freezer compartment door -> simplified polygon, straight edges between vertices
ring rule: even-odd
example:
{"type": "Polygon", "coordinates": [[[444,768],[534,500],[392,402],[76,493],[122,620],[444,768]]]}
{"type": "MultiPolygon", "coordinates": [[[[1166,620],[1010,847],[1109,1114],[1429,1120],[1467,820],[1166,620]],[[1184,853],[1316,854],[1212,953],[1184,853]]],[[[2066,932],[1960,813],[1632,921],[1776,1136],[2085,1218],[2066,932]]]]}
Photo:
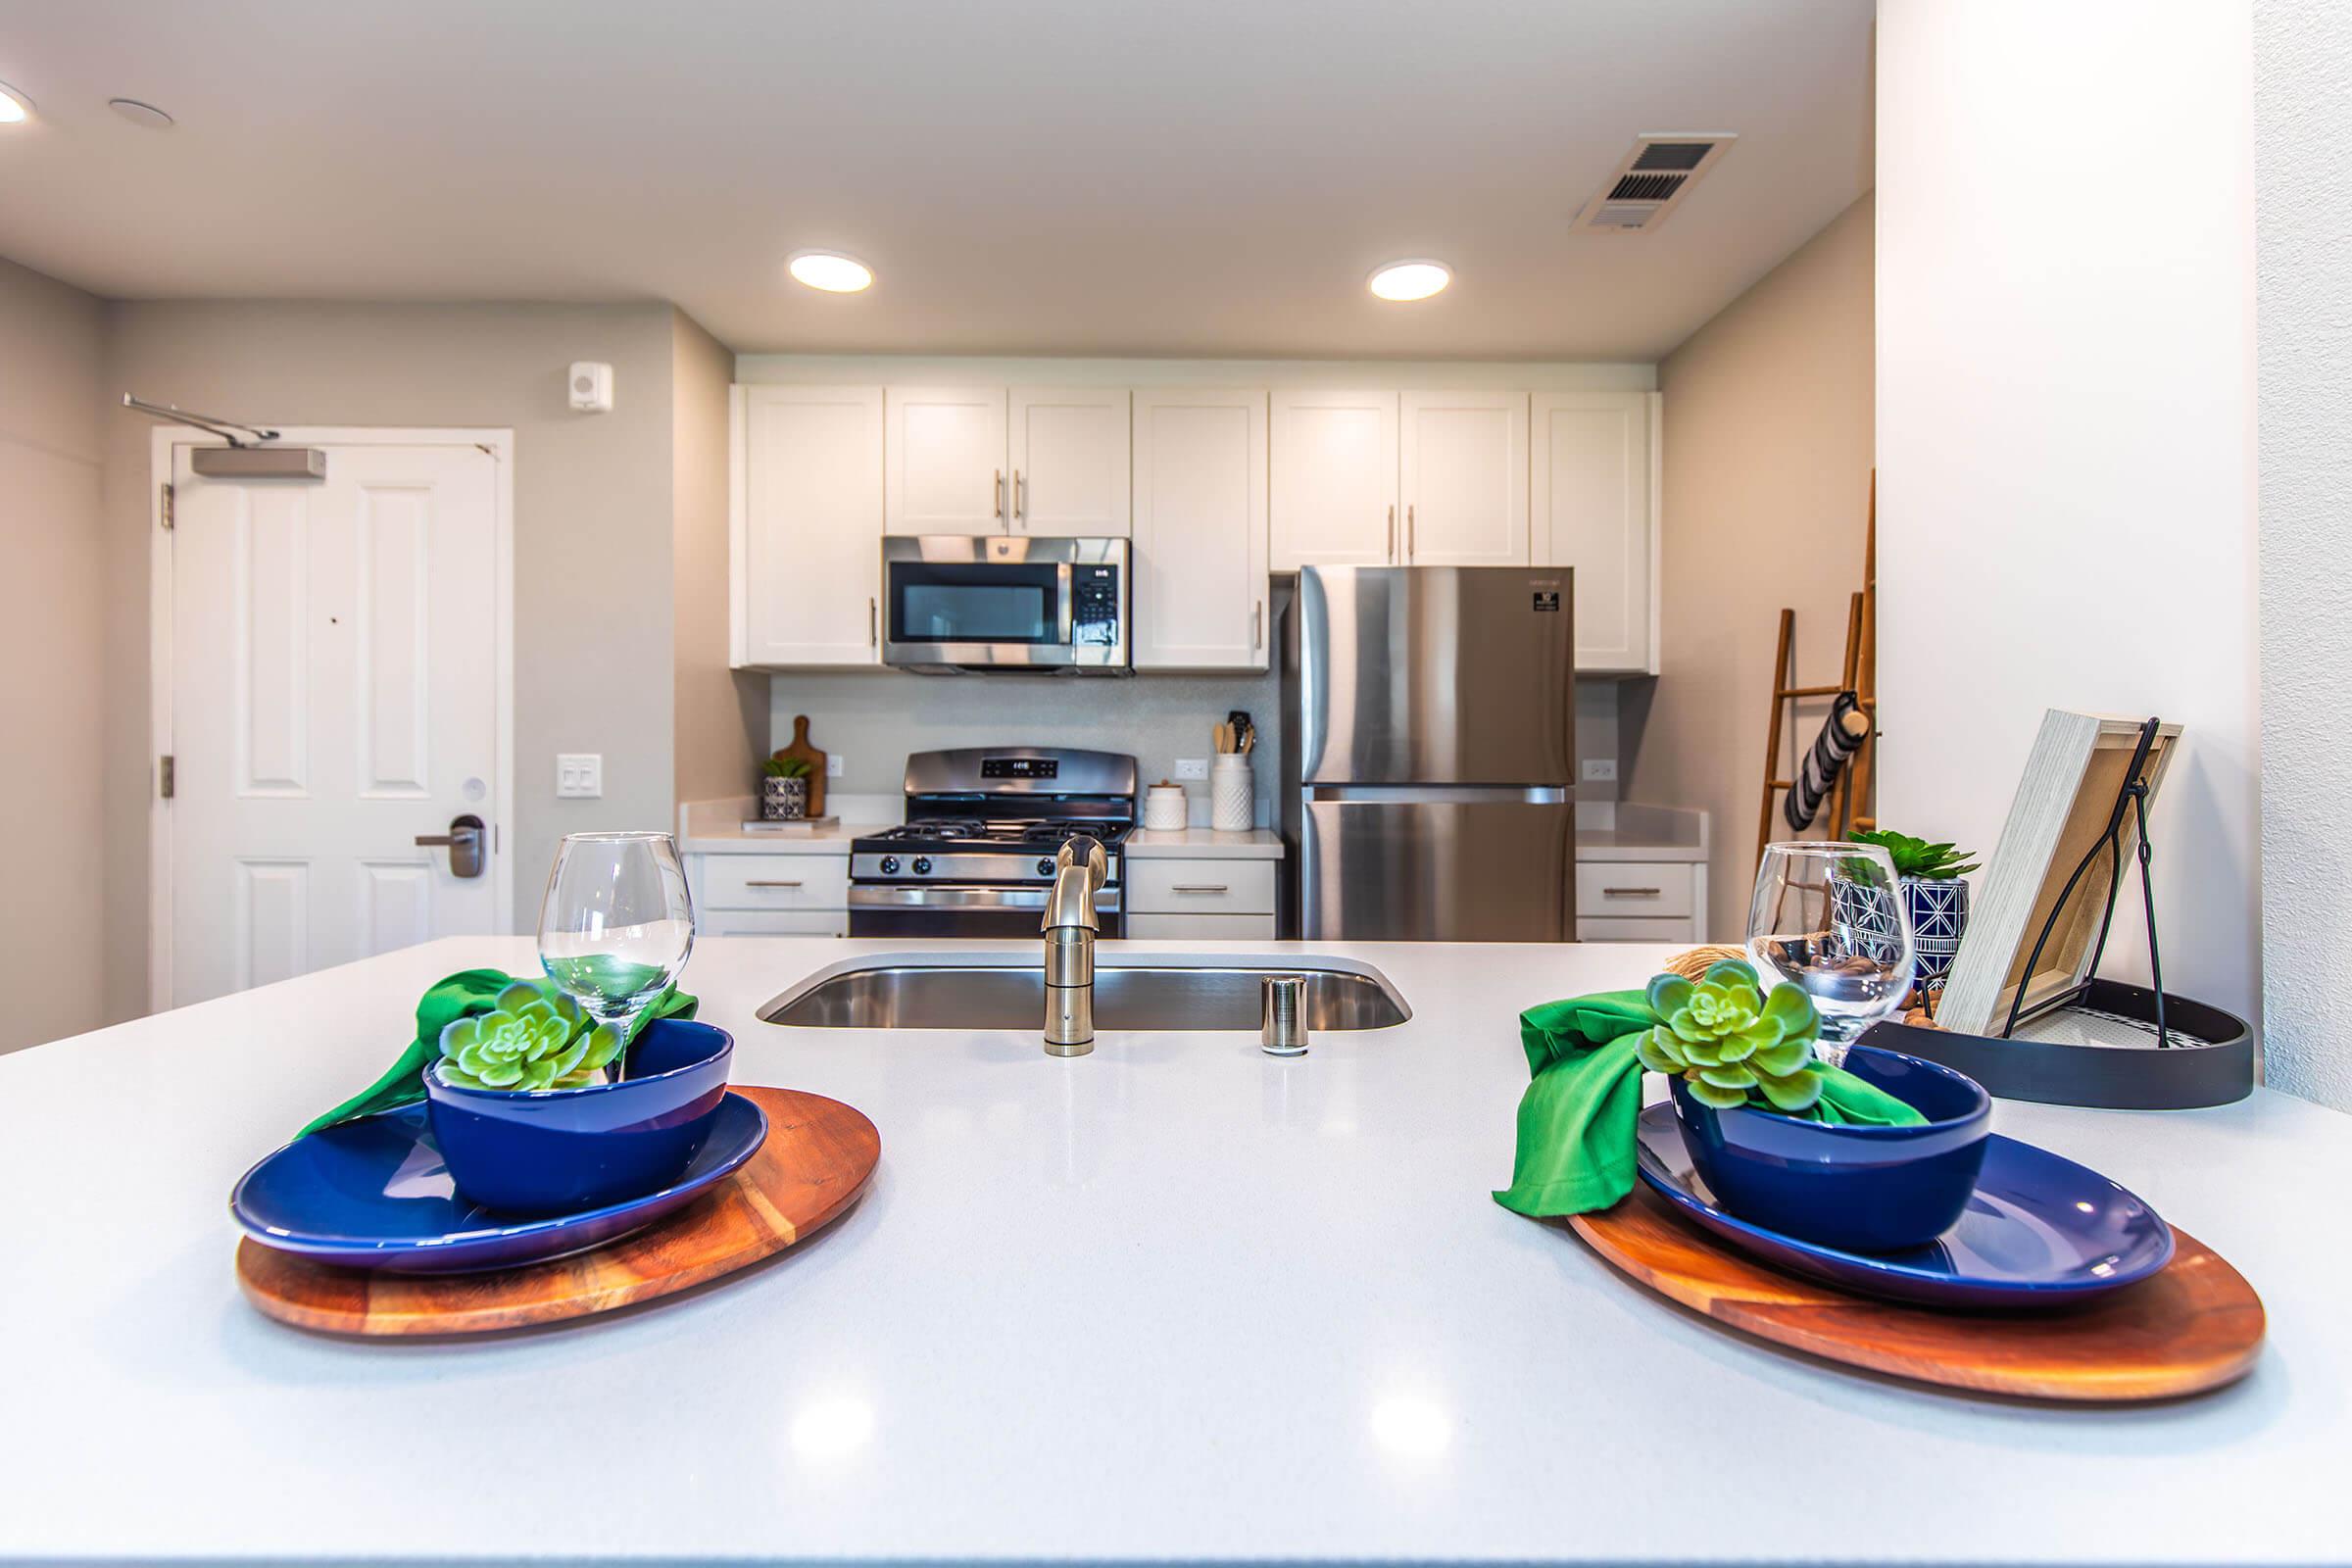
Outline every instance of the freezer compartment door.
{"type": "Polygon", "coordinates": [[[1559,789],[1418,791],[1409,795],[1309,788],[1302,802],[1299,858],[1301,937],[1311,940],[1549,942],[1570,941],[1575,930],[1574,806],[1559,789]]]}
{"type": "Polygon", "coordinates": [[[1574,757],[1573,573],[1566,568],[1466,567],[1307,567],[1298,586],[1300,779],[1310,784],[1571,785],[1574,757]]]}

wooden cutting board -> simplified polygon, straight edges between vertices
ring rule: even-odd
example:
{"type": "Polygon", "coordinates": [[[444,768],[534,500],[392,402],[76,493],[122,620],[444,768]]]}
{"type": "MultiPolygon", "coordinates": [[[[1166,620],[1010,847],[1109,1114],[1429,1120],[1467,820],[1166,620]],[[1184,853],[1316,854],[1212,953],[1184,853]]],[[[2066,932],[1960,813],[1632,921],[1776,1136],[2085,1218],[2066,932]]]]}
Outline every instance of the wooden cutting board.
{"type": "Polygon", "coordinates": [[[526,1327],[598,1313],[670,1295],[725,1276],[787,1249],[838,1217],[864,1191],[879,1158],[879,1134],[863,1113],[833,1100],[795,1091],[736,1085],[733,1091],[756,1102],[769,1118],[768,1137],[751,1160],[698,1200],[645,1230],[581,1254],[510,1269],[441,1276],[370,1272],[322,1263],[243,1240],[236,1252],[236,1271],[245,1295],[264,1314],[302,1328],[364,1337],[466,1335],[526,1327]]]}
{"type": "Polygon", "coordinates": [[[810,764],[808,776],[808,816],[814,817],[824,816],[827,754],[813,747],[808,740],[809,718],[806,715],[795,715],[793,742],[772,754],[777,760],[799,759],[810,764]]]}
{"type": "Polygon", "coordinates": [[[2257,1295],[2228,1261],[2177,1227],[2175,1259],[2152,1278],[2079,1306],[2015,1313],[1945,1312],[1857,1296],[1770,1268],[1678,1218],[1667,1201],[1639,1184],[1630,1197],[1608,1211],[1571,1217],[1570,1226],[1611,1265],[1650,1289],[1722,1324],[1821,1358],[1923,1383],[1980,1392],[2075,1402],[2135,1401],[2180,1396],[2217,1388],[2243,1376],[2258,1359],[2266,1313],[2257,1295]]]}

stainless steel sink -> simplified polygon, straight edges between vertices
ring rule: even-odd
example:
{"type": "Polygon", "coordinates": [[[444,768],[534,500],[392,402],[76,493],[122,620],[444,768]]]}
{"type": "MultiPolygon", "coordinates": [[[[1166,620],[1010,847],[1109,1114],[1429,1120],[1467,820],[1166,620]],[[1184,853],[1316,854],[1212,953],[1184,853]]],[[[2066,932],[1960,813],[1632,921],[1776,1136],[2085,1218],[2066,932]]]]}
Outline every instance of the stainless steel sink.
{"type": "MultiPolygon", "coordinates": [[[[1368,966],[1316,961],[1249,963],[1217,966],[1114,961],[1099,958],[1094,981],[1096,1025],[1102,1031],[1258,1030],[1263,980],[1270,976],[1302,976],[1306,1026],[1312,1032],[1377,1029],[1404,1022],[1412,1012],[1385,975],[1368,966]]],[[[853,959],[812,975],[761,1007],[757,1015],[769,1023],[816,1028],[1039,1030],[1046,1001],[1043,968],[974,956],[970,961],[915,962],[894,958],[853,959]]]]}

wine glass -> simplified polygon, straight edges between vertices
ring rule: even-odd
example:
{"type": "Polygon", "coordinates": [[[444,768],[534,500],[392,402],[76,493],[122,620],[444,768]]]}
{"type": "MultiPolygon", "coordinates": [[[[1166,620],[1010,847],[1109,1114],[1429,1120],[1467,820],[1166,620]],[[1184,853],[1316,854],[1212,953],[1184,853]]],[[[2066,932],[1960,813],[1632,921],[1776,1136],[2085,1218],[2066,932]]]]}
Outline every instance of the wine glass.
{"type": "Polygon", "coordinates": [[[1769,845],[1758,869],[1747,926],[1747,951],[1767,988],[1781,981],[1796,983],[1809,995],[1821,1019],[1819,1055],[1834,1066],[1842,1063],[1848,1044],[1873,1023],[1896,1010],[1909,995],[1915,971],[1914,936],[1894,866],[1884,848],[1851,842],[1785,842],[1769,845]]]}
{"type": "MultiPolygon", "coordinates": [[[[694,924],[690,896],[672,836],[662,832],[599,832],[567,835],[562,842],[543,899],[538,931],[541,961],[547,974],[597,1022],[612,1024],[625,1043],[634,1020],[672,983],[691,952],[694,924]]],[[[623,1054],[612,1061],[614,1080],[622,1075],[623,1054]]]]}

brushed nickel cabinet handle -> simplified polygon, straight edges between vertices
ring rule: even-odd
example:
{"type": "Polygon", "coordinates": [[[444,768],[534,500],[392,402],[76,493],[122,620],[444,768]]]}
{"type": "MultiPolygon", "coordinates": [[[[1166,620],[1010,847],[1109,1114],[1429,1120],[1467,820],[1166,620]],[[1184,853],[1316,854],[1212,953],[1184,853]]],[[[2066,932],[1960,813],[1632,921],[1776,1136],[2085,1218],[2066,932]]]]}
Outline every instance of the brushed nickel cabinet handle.
{"type": "Polygon", "coordinates": [[[1387,510],[1387,541],[1386,552],[1389,559],[1394,560],[1396,556],[1396,507],[1392,503],[1387,510]]]}
{"type": "Polygon", "coordinates": [[[1178,894],[1224,894],[1230,891],[1229,886],[1224,884],[1177,884],[1172,886],[1171,891],[1178,894]]]}
{"type": "Polygon", "coordinates": [[[1416,506],[1408,503],[1407,510],[1406,560],[1411,563],[1417,551],[1417,529],[1415,519],[1416,506]]]}
{"type": "Polygon", "coordinates": [[[878,599],[869,596],[869,646],[878,648],[878,599]]]}
{"type": "Polygon", "coordinates": [[[1601,890],[1605,897],[1659,897],[1663,890],[1656,887],[1635,888],[1605,887],[1601,890]]]}
{"type": "Polygon", "coordinates": [[[1005,510],[1004,476],[1003,468],[994,470],[993,493],[994,498],[992,514],[1003,520],[1005,510]]]}
{"type": "Polygon", "coordinates": [[[1252,640],[1251,645],[1253,654],[1262,649],[1263,643],[1262,629],[1263,602],[1259,601],[1253,604],[1252,620],[1252,640]]]}
{"type": "Polygon", "coordinates": [[[799,889],[805,884],[800,880],[771,880],[748,879],[745,885],[750,888],[776,889],[799,889]]]}
{"type": "Polygon", "coordinates": [[[1023,521],[1025,514],[1025,482],[1021,471],[1016,469],[1013,473],[1013,517],[1016,524],[1023,521]]]}

